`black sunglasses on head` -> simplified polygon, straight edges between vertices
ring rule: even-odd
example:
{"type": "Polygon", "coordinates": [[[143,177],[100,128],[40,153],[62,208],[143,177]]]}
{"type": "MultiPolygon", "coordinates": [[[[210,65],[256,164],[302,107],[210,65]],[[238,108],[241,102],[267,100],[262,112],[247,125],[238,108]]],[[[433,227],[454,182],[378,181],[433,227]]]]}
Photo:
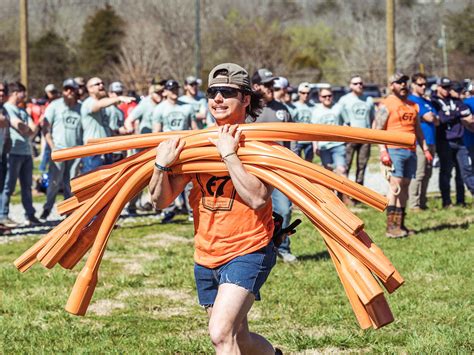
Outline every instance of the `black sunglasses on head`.
{"type": "Polygon", "coordinates": [[[217,95],[219,93],[221,94],[223,98],[227,99],[229,98],[233,98],[237,97],[239,92],[243,92],[243,90],[235,88],[229,87],[209,87],[207,90],[207,98],[210,99],[214,99],[217,95]]]}

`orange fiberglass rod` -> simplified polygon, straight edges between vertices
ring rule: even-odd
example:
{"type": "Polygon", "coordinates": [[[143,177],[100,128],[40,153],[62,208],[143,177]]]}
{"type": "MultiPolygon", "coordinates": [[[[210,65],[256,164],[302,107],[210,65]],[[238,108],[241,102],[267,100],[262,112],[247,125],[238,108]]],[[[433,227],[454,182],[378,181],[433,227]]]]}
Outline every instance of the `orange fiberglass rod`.
{"type": "MultiPolygon", "coordinates": [[[[363,222],[349,211],[335,195],[332,190],[343,192],[379,210],[384,210],[387,201],[381,196],[327,170],[305,161],[285,148],[270,141],[277,140],[326,140],[398,144],[406,146],[414,144],[414,136],[407,134],[396,135],[382,131],[289,123],[273,124],[248,124],[242,126],[242,141],[237,153],[248,171],[281,190],[298,206],[322,234],[360,326],[364,329],[371,326],[377,328],[393,321],[393,317],[380,288],[370,272],[376,274],[388,291],[392,292],[403,283],[403,279],[390,262],[363,230],[363,222]]],[[[83,269],[77,279],[66,308],[71,313],[81,315],[85,314],[95,288],[99,266],[110,234],[122,209],[131,198],[147,185],[152,173],[156,145],[165,139],[179,135],[186,141],[186,146],[172,168],[173,174],[198,173],[227,174],[225,164],[221,162],[215,147],[209,143],[208,138],[217,136],[216,127],[201,131],[163,133],[96,140],[85,146],[54,152],[53,158],[62,160],[134,148],[146,148],[142,152],[116,163],[96,170],[72,180],[74,197],[62,203],[63,212],[72,213],[65,220],[16,260],[15,264],[20,271],[25,271],[38,260],[48,268],[58,263],[65,268],[73,268],[92,246],[91,252],[83,269]]]]}

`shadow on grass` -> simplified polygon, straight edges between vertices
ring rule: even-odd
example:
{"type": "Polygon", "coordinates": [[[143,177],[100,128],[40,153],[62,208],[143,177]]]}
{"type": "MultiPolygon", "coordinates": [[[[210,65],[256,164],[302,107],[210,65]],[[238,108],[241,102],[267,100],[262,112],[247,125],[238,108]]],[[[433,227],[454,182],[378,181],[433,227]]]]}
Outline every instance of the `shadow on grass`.
{"type": "Polygon", "coordinates": [[[440,231],[448,229],[448,230],[453,229],[468,229],[471,222],[472,221],[463,221],[465,222],[451,223],[443,223],[435,226],[422,228],[414,231],[418,234],[421,233],[436,231],[440,231]]]}
{"type": "Polygon", "coordinates": [[[299,261],[306,261],[310,260],[314,261],[325,260],[330,259],[330,256],[328,252],[326,251],[322,251],[324,252],[319,252],[315,254],[308,254],[298,255],[297,257],[299,261]]]}
{"type": "Polygon", "coordinates": [[[9,236],[30,235],[39,235],[46,234],[50,231],[60,223],[63,221],[61,220],[55,220],[53,221],[48,221],[39,225],[31,226],[19,226],[10,230],[8,234],[5,234],[5,236],[9,236]]]}

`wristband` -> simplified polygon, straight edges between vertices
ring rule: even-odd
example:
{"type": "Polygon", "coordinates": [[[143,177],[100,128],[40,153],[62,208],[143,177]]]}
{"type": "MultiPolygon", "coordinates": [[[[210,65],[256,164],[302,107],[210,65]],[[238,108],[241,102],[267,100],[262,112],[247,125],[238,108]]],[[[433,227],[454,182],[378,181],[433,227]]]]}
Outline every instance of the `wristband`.
{"type": "Polygon", "coordinates": [[[231,152],[233,153],[229,153],[222,157],[221,158],[222,161],[225,161],[225,159],[233,155],[236,155],[236,152],[231,152]]]}
{"type": "Polygon", "coordinates": [[[170,172],[173,170],[169,167],[166,167],[162,166],[155,162],[155,167],[159,170],[165,172],[170,172]]]}

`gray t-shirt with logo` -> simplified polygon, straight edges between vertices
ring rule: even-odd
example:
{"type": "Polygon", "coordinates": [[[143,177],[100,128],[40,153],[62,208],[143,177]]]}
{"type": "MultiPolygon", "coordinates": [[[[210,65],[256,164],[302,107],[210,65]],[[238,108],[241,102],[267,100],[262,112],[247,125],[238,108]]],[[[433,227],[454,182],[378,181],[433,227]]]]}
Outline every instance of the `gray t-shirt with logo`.
{"type": "MultiPolygon", "coordinates": [[[[31,143],[29,137],[22,136],[15,128],[11,127],[9,131],[12,144],[10,154],[23,155],[32,155],[31,143]]],[[[30,124],[33,120],[31,118],[25,110],[9,103],[4,103],[4,109],[6,110],[9,117],[10,121],[15,118],[18,118],[26,124],[30,124]]]]}
{"type": "Polygon", "coordinates": [[[345,123],[346,124],[352,127],[363,128],[370,128],[374,117],[374,103],[372,97],[363,95],[362,96],[358,96],[351,92],[341,97],[338,103],[342,108],[342,113],[345,123]]]}
{"type": "Polygon", "coordinates": [[[82,104],[78,103],[71,107],[66,104],[62,97],[51,102],[45,110],[45,118],[51,126],[50,130],[55,149],[63,149],[83,144],[82,143],[81,105],[82,104]]]}
{"type": "MultiPolygon", "coordinates": [[[[344,124],[344,120],[342,114],[342,108],[338,103],[329,108],[326,107],[322,104],[316,104],[313,110],[313,115],[312,123],[316,124],[335,125],[340,126],[344,124]]],[[[321,150],[326,150],[344,144],[344,142],[334,142],[318,141],[318,148],[321,150]]]]}
{"type": "MultiPolygon", "coordinates": [[[[311,103],[303,103],[298,101],[293,103],[294,108],[293,111],[294,112],[293,117],[292,115],[293,119],[296,123],[311,123],[312,116],[314,107],[315,105],[311,103]]],[[[299,143],[310,143],[310,141],[299,141],[299,143]]]]}
{"type": "Polygon", "coordinates": [[[153,123],[155,124],[160,123],[162,127],[162,131],[165,132],[183,130],[187,130],[191,129],[191,122],[196,121],[195,112],[192,106],[183,102],[178,100],[175,105],[172,104],[166,100],[156,106],[153,113],[153,123]]]}
{"type": "MultiPolygon", "coordinates": [[[[260,114],[255,122],[261,123],[268,122],[292,122],[292,118],[288,109],[284,104],[275,100],[272,100],[265,106],[260,114]]],[[[277,142],[282,145],[290,149],[290,142],[277,142]]]]}
{"type": "Polygon", "coordinates": [[[97,99],[89,97],[82,103],[81,112],[81,119],[83,131],[83,140],[86,144],[88,140],[92,138],[103,138],[112,136],[111,130],[109,124],[109,117],[106,113],[105,109],[101,109],[97,112],[92,112],[92,107],[97,99]]]}
{"type": "Polygon", "coordinates": [[[149,95],[140,101],[140,103],[131,111],[129,118],[133,120],[139,120],[139,133],[143,134],[144,133],[151,133],[153,130],[153,111],[157,105],[149,95]]]}
{"type": "MultiPolygon", "coordinates": [[[[181,95],[183,96],[179,97],[179,101],[189,104],[194,108],[195,114],[202,113],[206,114],[207,117],[207,102],[206,98],[194,97],[187,95],[181,95]]],[[[205,125],[206,121],[207,120],[196,120],[197,125],[199,129],[203,129],[205,125]]]]}

